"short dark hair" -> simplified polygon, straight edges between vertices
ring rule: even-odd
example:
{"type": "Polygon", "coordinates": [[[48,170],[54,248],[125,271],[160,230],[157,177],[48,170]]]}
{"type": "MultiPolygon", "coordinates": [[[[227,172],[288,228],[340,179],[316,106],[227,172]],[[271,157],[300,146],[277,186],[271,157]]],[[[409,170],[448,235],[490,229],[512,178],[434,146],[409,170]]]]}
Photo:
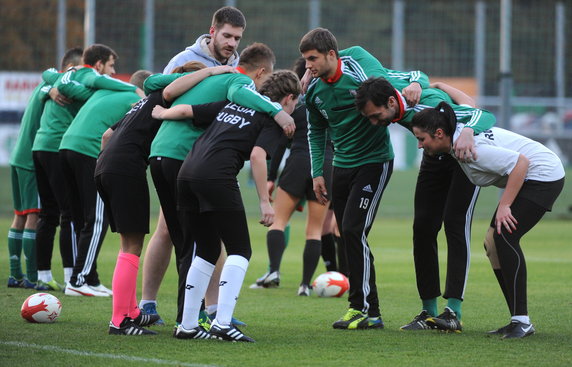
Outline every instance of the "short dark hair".
{"type": "Polygon", "coordinates": [[[260,88],[259,93],[269,97],[274,102],[278,102],[283,98],[291,94],[297,97],[301,94],[302,90],[299,78],[297,76],[293,71],[287,70],[279,70],[272,73],[260,88]]]}
{"type": "Polygon", "coordinates": [[[384,77],[370,77],[360,85],[356,92],[355,101],[356,108],[360,111],[362,111],[369,100],[376,106],[379,107],[388,105],[389,97],[393,96],[397,98],[394,87],[384,77]]]}
{"type": "Polygon", "coordinates": [[[67,50],[62,58],[61,65],[62,72],[64,68],[69,64],[76,65],[80,65],[81,63],[83,53],[83,49],[80,47],[75,47],[67,50]]]}
{"type": "Polygon", "coordinates": [[[132,75],[130,79],[130,83],[140,88],[141,89],[143,89],[143,85],[145,80],[152,74],[150,71],[146,70],[139,70],[132,74],[132,75]]]}
{"type": "Polygon", "coordinates": [[[303,57],[299,57],[294,63],[292,70],[297,74],[298,78],[302,79],[306,71],[306,61],[303,57]]]}
{"type": "Polygon", "coordinates": [[[234,27],[240,27],[244,29],[246,26],[246,21],[244,16],[242,12],[238,9],[234,7],[230,6],[226,6],[217,10],[213,15],[212,21],[211,25],[217,29],[222,28],[226,23],[234,27]]]}
{"type": "Polygon", "coordinates": [[[268,66],[274,66],[276,59],[274,54],[272,50],[266,45],[262,43],[253,43],[245,48],[240,54],[239,66],[243,67],[246,71],[251,71],[258,68],[268,66]]]}
{"type": "Polygon", "coordinates": [[[441,101],[436,107],[424,109],[414,115],[411,122],[411,128],[416,127],[428,133],[429,135],[434,136],[437,129],[442,129],[446,136],[452,137],[456,129],[457,119],[453,109],[447,102],[441,101]]]}
{"type": "Polygon", "coordinates": [[[299,45],[299,49],[301,53],[307,52],[308,51],[315,50],[322,54],[327,54],[330,50],[334,50],[337,58],[339,57],[338,48],[338,44],[336,39],[334,35],[327,29],[319,27],[312,30],[305,34],[301,40],[299,45]]]}
{"type": "Polygon", "coordinates": [[[118,58],[117,54],[114,50],[107,46],[102,44],[93,44],[86,49],[83,54],[83,62],[88,65],[92,66],[96,64],[98,60],[104,63],[108,61],[112,55],[115,60],[119,59],[118,58]]]}

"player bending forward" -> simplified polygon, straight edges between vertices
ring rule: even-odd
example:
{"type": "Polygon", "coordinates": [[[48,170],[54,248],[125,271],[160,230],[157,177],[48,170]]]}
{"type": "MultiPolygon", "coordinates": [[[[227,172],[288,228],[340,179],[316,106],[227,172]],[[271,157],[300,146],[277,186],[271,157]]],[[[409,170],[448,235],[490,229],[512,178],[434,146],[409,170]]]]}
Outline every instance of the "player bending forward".
{"type": "Polygon", "coordinates": [[[453,110],[447,103],[443,102],[434,108],[423,110],[414,116],[411,124],[419,146],[430,154],[448,153],[454,155],[464,172],[476,186],[496,186],[505,189],[494,214],[485,239],[485,248],[511,314],[510,323],[496,330],[490,331],[489,334],[500,335],[505,339],[514,338],[521,338],[534,334],[535,330],[528,315],[527,304],[527,292],[526,263],[520,244],[520,239],[539,222],[546,211],[550,211],[564,184],[564,168],[558,156],[540,143],[506,130],[494,127],[474,137],[476,153],[471,161],[463,161],[452,152],[452,145],[465,125],[458,124],[453,110]]]}

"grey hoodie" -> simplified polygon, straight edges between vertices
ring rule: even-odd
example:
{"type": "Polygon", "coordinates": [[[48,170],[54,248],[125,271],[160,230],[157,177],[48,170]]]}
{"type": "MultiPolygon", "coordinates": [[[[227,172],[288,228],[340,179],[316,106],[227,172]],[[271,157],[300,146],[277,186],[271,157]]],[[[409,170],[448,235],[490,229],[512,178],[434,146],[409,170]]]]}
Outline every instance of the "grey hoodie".
{"type": "MultiPolygon", "coordinates": [[[[175,67],[181,66],[190,61],[198,61],[204,63],[207,67],[224,65],[213,57],[208,48],[208,44],[211,38],[210,34],[204,34],[199,37],[193,45],[188,47],[173,57],[164,69],[163,74],[170,74],[175,67]]],[[[231,57],[228,60],[226,64],[234,67],[238,66],[239,58],[239,54],[235,51],[231,57]]]]}

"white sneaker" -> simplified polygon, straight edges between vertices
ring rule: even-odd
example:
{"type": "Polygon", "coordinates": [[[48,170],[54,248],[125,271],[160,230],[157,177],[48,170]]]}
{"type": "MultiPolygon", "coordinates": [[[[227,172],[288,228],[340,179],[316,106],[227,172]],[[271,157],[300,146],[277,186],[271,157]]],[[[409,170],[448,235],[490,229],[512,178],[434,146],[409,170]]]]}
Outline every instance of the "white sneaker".
{"type": "Polygon", "coordinates": [[[280,275],[279,271],[275,271],[271,273],[269,271],[255,281],[257,282],[249,286],[249,288],[253,289],[262,288],[275,288],[279,287],[280,281],[280,275]]]}
{"type": "Polygon", "coordinates": [[[95,286],[89,286],[90,288],[98,292],[105,293],[106,293],[111,296],[113,295],[113,293],[111,289],[109,289],[102,284],[100,283],[99,285],[95,286]]]}
{"type": "Polygon", "coordinates": [[[299,287],[297,294],[299,296],[310,296],[311,292],[311,287],[307,285],[303,284],[299,287]]]}
{"type": "Polygon", "coordinates": [[[69,282],[66,286],[65,291],[65,295],[74,296],[90,296],[105,297],[109,297],[110,295],[106,293],[97,291],[90,287],[86,284],[84,284],[80,286],[74,286],[70,283],[69,282]]]}

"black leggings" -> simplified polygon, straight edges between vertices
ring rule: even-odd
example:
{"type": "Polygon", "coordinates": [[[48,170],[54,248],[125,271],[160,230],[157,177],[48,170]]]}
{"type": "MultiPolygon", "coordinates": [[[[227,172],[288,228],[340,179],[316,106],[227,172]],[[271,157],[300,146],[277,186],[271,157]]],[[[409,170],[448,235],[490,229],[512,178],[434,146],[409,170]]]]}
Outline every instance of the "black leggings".
{"type": "Polygon", "coordinates": [[[470,257],[470,241],[473,212],[480,188],[470,182],[455,159],[450,154],[437,157],[424,154],[417,180],[415,195],[415,210],[413,228],[413,249],[417,287],[420,298],[424,300],[435,298],[441,295],[439,263],[438,254],[438,234],[444,224],[447,246],[446,280],[444,298],[452,298],[463,299],[468,276],[470,257]]]}
{"type": "Polygon", "coordinates": [[[161,206],[170,237],[175,249],[176,268],[178,272],[178,297],[177,301],[178,305],[177,322],[181,322],[184,303],[184,293],[186,281],[186,276],[193,254],[193,242],[191,241],[189,246],[185,246],[183,235],[177,212],[177,177],[183,161],[169,158],[159,157],[154,157],[150,159],[150,167],[153,180],[161,206]]]}
{"type": "Polygon", "coordinates": [[[200,213],[195,210],[189,209],[180,209],[179,214],[184,234],[185,241],[196,241],[196,255],[214,265],[217,261],[220,255],[221,249],[221,239],[223,242],[228,255],[239,255],[249,260],[252,254],[251,245],[246,216],[244,211],[212,211],[200,213]]]}
{"type": "Polygon", "coordinates": [[[74,264],[77,238],[73,226],[68,192],[65,188],[65,180],[62,169],[59,153],[44,151],[34,151],[33,155],[38,191],[40,198],[41,206],[36,232],[36,249],[38,270],[50,270],[55,237],[57,226],[60,225],[59,242],[60,252],[64,268],[72,268],[74,264]]]}
{"type": "Polygon", "coordinates": [[[526,199],[517,197],[511,206],[512,214],[518,222],[516,230],[510,233],[503,227],[500,234],[497,233],[495,222],[496,210],[491,223],[494,230],[493,238],[496,248],[501,270],[503,284],[499,284],[504,291],[507,303],[512,316],[517,315],[527,315],[527,271],[525,258],[520,243],[520,239],[532,228],[538,223],[545,213],[546,209],[526,199]]]}

